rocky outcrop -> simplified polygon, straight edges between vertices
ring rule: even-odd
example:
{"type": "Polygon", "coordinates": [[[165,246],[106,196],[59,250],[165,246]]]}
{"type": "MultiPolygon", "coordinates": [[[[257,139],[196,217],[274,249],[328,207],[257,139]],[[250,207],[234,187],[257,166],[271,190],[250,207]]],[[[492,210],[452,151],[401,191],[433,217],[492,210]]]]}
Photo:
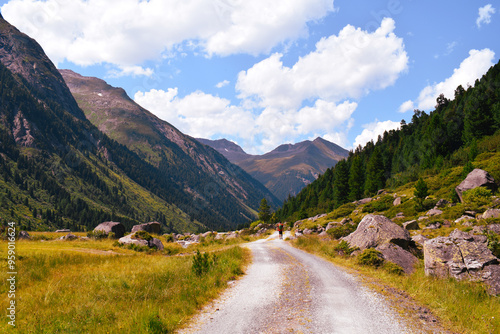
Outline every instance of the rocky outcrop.
{"type": "Polygon", "coordinates": [[[418,224],[417,220],[413,220],[403,223],[403,227],[407,230],[419,230],[420,228],[419,224],[418,224]]]}
{"type": "Polygon", "coordinates": [[[31,238],[28,232],[26,231],[20,231],[18,235],[18,239],[21,240],[27,240],[31,239],[31,238]]]}
{"type": "Polygon", "coordinates": [[[418,260],[413,254],[397,245],[390,243],[386,243],[376,247],[375,249],[381,252],[384,260],[392,262],[398,265],[403,269],[405,273],[410,274],[415,270],[415,265],[418,260]]]}
{"type": "Polygon", "coordinates": [[[367,214],[359,224],[355,232],[341,239],[348,242],[353,247],[357,247],[362,250],[368,248],[374,248],[385,243],[392,243],[398,245],[403,248],[407,249],[411,241],[409,232],[382,215],[377,215],[367,214]]]}
{"type": "Polygon", "coordinates": [[[136,225],[134,225],[131,232],[134,233],[138,231],[145,231],[149,233],[156,234],[160,234],[160,232],[161,226],[159,222],[151,222],[142,224],[136,225]]]}
{"type": "Polygon", "coordinates": [[[459,197],[461,202],[463,202],[463,198],[462,196],[463,192],[479,187],[485,187],[490,189],[494,191],[498,188],[493,177],[487,172],[483,170],[479,169],[475,169],[467,175],[466,179],[459,184],[455,189],[456,192],[459,197]]]}
{"type": "Polygon", "coordinates": [[[125,232],[125,228],[123,224],[119,222],[104,222],[100,224],[94,229],[94,232],[101,231],[107,234],[111,232],[115,233],[115,238],[120,238],[124,236],[125,232]]]}
{"type": "Polygon", "coordinates": [[[495,257],[488,248],[488,241],[486,236],[481,235],[479,236],[470,234],[459,230],[454,230],[449,237],[439,237],[429,240],[424,243],[424,257],[425,271],[426,275],[434,276],[443,278],[452,277],[458,280],[467,279],[477,281],[484,281],[492,294],[496,295],[500,294],[500,280],[499,259],[495,257]]]}
{"type": "Polygon", "coordinates": [[[140,246],[152,248],[158,248],[156,249],[161,250],[165,249],[163,244],[159,239],[155,238],[151,238],[147,240],[139,237],[137,237],[135,233],[133,233],[119,239],[118,242],[121,244],[127,245],[134,244],[140,246]]]}
{"type": "Polygon", "coordinates": [[[500,218],[500,209],[489,209],[485,211],[482,216],[483,219],[494,218],[500,218]]]}

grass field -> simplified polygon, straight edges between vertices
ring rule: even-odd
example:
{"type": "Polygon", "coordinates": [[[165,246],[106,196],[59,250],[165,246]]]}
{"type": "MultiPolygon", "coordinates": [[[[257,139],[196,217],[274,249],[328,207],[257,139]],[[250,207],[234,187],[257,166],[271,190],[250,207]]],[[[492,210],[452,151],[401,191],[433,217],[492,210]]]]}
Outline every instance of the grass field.
{"type": "MultiPolygon", "coordinates": [[[[100,241],[16,241],[17,260],[16,303],[16,331],[20,333],[170,333],[209,300],[217,296],[230,280],[234,280],[243,273],[243,269],[249,260],[249,252],[235,245],[213,244],[198,247],[216,255],[216,261],[211,264],[208,271],[199,276],[192,270],[193,256],[167,256],[162,252],[145,253],[117,247],[113,240],[104,239],[100,241]]],[[[7,310],[8,304],[7,261],[2,261],[0,290],[2,310],[7,310]]],[[[0,244],[0,257],[7,260],[7,242],[3,240],[0,244]]],[[[9,319],[4,316],[0,329],[11,331],[7,323],[9,319]]],[[[183,249],[191,255],[195,248],[183,249]]],[[[44,238],[53,238],[46,233],[44,238]]]]}

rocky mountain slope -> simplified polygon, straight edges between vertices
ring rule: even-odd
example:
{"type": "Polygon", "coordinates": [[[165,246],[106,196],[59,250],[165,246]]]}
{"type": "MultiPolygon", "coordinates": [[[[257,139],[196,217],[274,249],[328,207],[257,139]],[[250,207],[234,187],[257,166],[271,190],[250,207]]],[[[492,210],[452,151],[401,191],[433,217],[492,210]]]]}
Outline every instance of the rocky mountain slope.
{"type": "Polygon", "coordinates": [[[62,75],[73,95],[89,120],[109,137],[126,146],[145,160],[157,167],[161,172],[194,198],[208,201],[231,222],[240,223],[253,219],[261,199],[266,197],[273,206],[277,206],[278,200],[263,186],[240,168],[232,164],[215,150],[202,144],[179,131],[169,123],[161,120],[129,98],[123,89],[110,86],[103,80],[91,77],[84,77],[69,70],[60,70],[62,75]]]}
{"type": "MultiPolygon", "coordinates": [[[[139,150],[132,151],[103,133],[87,119],[70,92],[61,75],[47,57],[38,43],[18,30],[0,17],[0,186],[0,214],[5,221],[17,221],[21,229],[40,229],[68,227],[74,230],[92,229],[99,223],[106,220],[120,220],[126,227],[152,220],[160,221],[165,231],[196,231],[208,229],[227,229],[248,221],[266,190],[256,182],[255,189],[241,181],[235,182],[232,175],[246,175],[241,169],[234,167],[219,154],[194,141],[185,141],[184,148],[173,142],[161,153],[168,157],[177,152],[193,152],[194,157],[185,153],[174,156],[175,164],[170,164],[168,159],[149,157],[139,150]],[[214,173],[209,176],[195,178],[191,170],[201,173],[212,168],[214,173]],[[226,174],[229,181],[224,183],[226,174]]],[[[174,138],[184,136],[174,129],[162,129],[174,138]]],[[[167,136],[160,129],[155,129],[158,138],[167,136]]]]}
{"type": "Polygon", "coordinates": [[[313,141],[305,141],[295,144],[285,144],[278,147],[272,151],[263,155],[251,155],[247,154],[237,145],[226,140],[213,141],[204,139],[198,139],[203,143],[216,149],[234,163],[241,167],[251,175],[262,183],[277,197],[283,201],[290,195],[294,196],[308,184],[316,179],[321,174],[341,160],[348,156],[348,151],[335,144],[321,138],[317,138],[313,141]]]}

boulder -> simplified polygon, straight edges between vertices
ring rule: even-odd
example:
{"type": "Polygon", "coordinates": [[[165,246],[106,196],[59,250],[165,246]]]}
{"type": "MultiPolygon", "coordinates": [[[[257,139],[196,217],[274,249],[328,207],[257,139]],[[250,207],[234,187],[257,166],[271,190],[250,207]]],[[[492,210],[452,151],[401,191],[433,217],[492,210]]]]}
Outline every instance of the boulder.
{"type": "Polygon", "coordinates": [[[56,230],[55,233],[68,233],[72,231],[69,229],[58,229],[60,230],[56,230]]]}
{"type": "Polygon", "coordinates": [[[483,219],[494,218],[500,218],[500,209],[489,209],[485,211],[482,216],[483,219]]]}
{"type": "Polygon", "coordinates": [[[416,220],[412,220],[404,223],[403,224],[403,228],[405,228],[407,230],[418,230],[421,228],[416,220]]]}
{"type": "Polygon", "coordinates": [[[357,247],[363,250],[367,248],[374,248],[385,243],[393,243],[398,245],[405,249],[407,249],[411,240],[409,232],[393,222],[385,216],[379,215],[367,214],[362,220],[355,231],[346,237],[340,239],[346,241],[353,247],[357,247]]]}
{"type": "Polygon", "coordinates": [[[68,233],[68,234],[59,238],[59,240],[71,241],[79,238],[75,235],[71,233],[68,233]]]}
{"type": "Polygon", "coordinates": [[[366,204],[372,201],[372,198],[366,198],[362,199],[358,201],[358,205],[361,205],[366,204]]]}
{"type": "Polygon", "coordinates": [[[94,232],[99,231],[101,231],[107,234],[111,232],[113,232],[114,233],[116,238],[120,238],[124,236],[125,232],[125,228],[124,225],[119,222],[104,222],[100,224],[94,229],[94,232]]]}
{"type": "Polygon", "coordinates": [[[498,279],[500,278],[498,267],[499,261],[488,248],[488,241],[485,235],[472,235],[457,229],[451,233],[449,237],[439,237],[429,240],[424,243],[424,262],[426,275],[435,276],[443,278],[452,277],[458,280],[467,279],[477,281],[483,281],[495,291],[500,292],[498,279]]]}
{"type": "Polygon", "coordinates": [[[425,214],[430,217],[431,216],[441,215],[443,212],[443,211],[435,208],[430,210],[425,214]]]}
{"type": "Polygon", "coordinates": [[[385,260],[392,262],[398,265],[403,269],[406,274],[411,274],[415,269],[415,264],[419,261],[413,254],[397,245],[390,243],[386,243],[376,247],[375,249],[381,252],[384,259],[385,260]]]}
{"type": "Polygon", "coordinates": [[[161,226],[159,222],[150,222],[148,223],[141,224],[137,225],[134,225],[131,232],[134,233],[138,231],[145,231],[151,234],[160,234],[160,230],[161,226]]]}
{"type": "Polygon", "coordinates": [[[433,222],[435,223],[431,223],[424,228],[425,229],[437,229],[441,227],[441,224],[438,222],[433,222]]]}
{"type": "Polygon", "coordinates": [[[155,247],[159,250],[163,250],[164,249],[164,245],[163,244],[159,239],[155,238],[151,238],[151,240],[138,239],[134,238],[135,234],[136,233],[132,233],[128,235],[123,237],[118,240],[119,243],[127,245],[130,244],[134,244],[139,246],[143,246],[151,248],[155,247]]]}
{"type": "Polygon", "coordinates": [[[425,242],[425,241],[429,240],[428,238],[422,235],[414,235],[416,236],[412,236],[411,240],[412,239],[415,243],[420,245],[423,246],[425,242]]]}
{"type": "Polygon", "coordinates": [[[493,177],[487,172],[483,170],[479,169],[475,169],[468,174],[464,181],[463,181],[454,189],[459,197],[461,202],[463,202],[463,198],[462,195],[465,191],[479,187],[486,187],[496,192],[497,186],[493,177]]]}
{"type": "Polygon", "coordinates": [[[20,231],[18,235],[18,240],[23,240],[23,239],[27,240],[31,239],[31,238],[27,231],[20,231]]]}
{"type": "Polygon", "coordinates": [[[487,226],[488,231],[490,231],[500,235],[500,224],[491,224],[487,226]]]}
{"type": "Polygon", "coordinates": [[[450,203],[448,201],[444,199],[441,199],[436,203],[435,208],[440,208],[444,207],[450,203]]]}

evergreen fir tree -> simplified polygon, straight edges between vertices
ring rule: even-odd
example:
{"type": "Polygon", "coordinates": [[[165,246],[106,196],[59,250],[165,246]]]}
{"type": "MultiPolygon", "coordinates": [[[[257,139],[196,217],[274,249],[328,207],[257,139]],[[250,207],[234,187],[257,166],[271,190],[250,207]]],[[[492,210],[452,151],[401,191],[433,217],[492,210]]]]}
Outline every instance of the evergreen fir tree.
{"type": "Polygon", "coordinates": [[[351,167],[349,173],[349,194],[348,199],[351,201],[359,200],[363,197],[364,181],[364,172],[363,163],[360,157],[357,154],[352,160],[351,167]]]}

